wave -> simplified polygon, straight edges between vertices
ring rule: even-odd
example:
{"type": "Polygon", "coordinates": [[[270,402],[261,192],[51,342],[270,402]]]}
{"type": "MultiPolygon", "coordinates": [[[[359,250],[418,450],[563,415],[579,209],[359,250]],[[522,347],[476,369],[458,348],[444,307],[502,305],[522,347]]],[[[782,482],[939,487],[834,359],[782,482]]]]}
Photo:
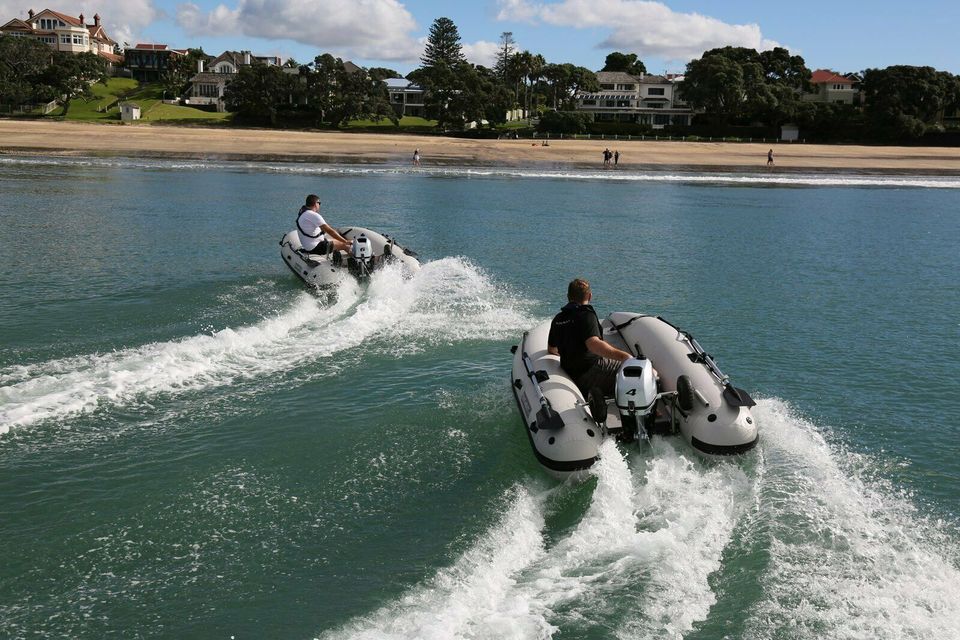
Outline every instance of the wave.
{"type": "Polygon", "coordinates": [[[610,441],[604,442],[589,505],[577,523],[563,532],[549,530],[551,506],[569,487],[538,488],[534,480],[513,487],[502,496],[501,516],[451,565],[382,608],[322,634],[323,639],[501,638],[532,639],[600,635],[622,638],[679,638],[713,624],[723,627],[728,623],[710,619],[725,595],[720,575],[728,571],[740,578],[745,572],[757,586],[755,600],[738,588],[735,602],[721,603],[741,613],[745,638],[859,638],[960,637],[953,590],[960,581],[957,538],[923,517],[896,491],[848,462],[848,453],[827,441],[779,400],[765,399],[757,407],[763,438],[752,474],[737,462],[707,463],[694,459],[680,441],[655,438],[651,450],[627,457],[610,441]]]}
{"type": "Polygon", "coordinates": [[[930,175],[851,174],[842,172],[774,174],[764,173],[676,171],[597,171],[591,170],[459,167],[412,168],[407,166],[369,165],[323,165],[300,163],[160,159],[0,156],[0,166],[54,166],[122,168],[175,171],[201,171],[210,170],[249,173],[271,173],[301,175],[348,176],[377,175],[405,175],[423,177],[497,178],[602,181],[626,183],[674,183],[743,186],[890,188],[947,189],[960,189],[960,178],[930,175]]]}
{"type": "Polygon", "coordinates": [[[106,406],[122,406],[164,395],[226,386],[235,382],[269,376],[303,366],[303,351],[315,347],[317,366],[328,372],[331,357],[354,348],[372,338],[383,338],[387,349],[397,354],[418,350],[435,341],[448,343],[474,339],[499,339],[516,333],[532,323],[521,308],[526,304],[505,294],[488,276],[464,258],[447,258],[425,264],[416,276],[406,279],[398,266],[377,272],[365,289],[352,279],[339,288],[336,302],[326,307],[317,297],[304,292],[273,316],[256,324],[99,354],[0,368],[0,435],[16,427],[88,413],[106,406]]]}

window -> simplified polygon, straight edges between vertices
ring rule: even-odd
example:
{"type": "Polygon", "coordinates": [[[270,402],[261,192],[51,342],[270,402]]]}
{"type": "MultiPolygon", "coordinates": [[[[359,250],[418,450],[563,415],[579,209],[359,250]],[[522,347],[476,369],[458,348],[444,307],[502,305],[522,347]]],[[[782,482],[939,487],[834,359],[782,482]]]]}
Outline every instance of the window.
{"type": "Polygon", "coordinates": [[[60,43],[69,45],[70,43],[70,36],[68,35],[61,35],[60,38],[60,43]]]}
{"type": "Polygon", "coordinates": [[[652,87],[648,89],[648,95],[654,96],[665,96],[665,88],[656,88],[652,87]]]}
{"type": "Polygon", "coordinates": [[[582,101],[582,105],[587,106],[595,106],[597,102],[595,99],[583,99],[582,101]]]}
{"type": "Polygon", "coordinates": [[[391,102],[398,104],[404,103],[403,102],[403,94],[401,93],[391,93],[391,102]]]}
{"type": "Polygon", "coordinates": [[[615,90],[615,85],[613,84],[600,84],[601,90],[615,90]]]}
{"type": "Polygon", "coordinates": [[[686,115],[674,115],[673,118],[673,125],[686,126],[689,124],[689,117],[686,115]]]}
{"type": "Polygon", "coordinates": [[[647,105],[646,104],[646,108],[657,109],[661,109],[665,106],[664,105],[663,103],[655,103],[647,105]]]}
{"type": "Polygon", "coordinates": [[[670,123],[670,116],[666,114],[655,114],[653,117],[653,123],[656,125],[666,125],[670,123]]]}
{"type": "Polygon", "coordinates": [[[82,45],[84,44],[82,35],[73,35],[72,40],[74,45],[82,45]]]}
{"type": "Polygon", "coordinates": [[[212,97],[214,98],[219,97],[218,86],[214,84],[200,84],[196,86],[196,95],[200,97],[212,97]]]}
{"type": "Polygon", "coordinates": [[[607,100],[605,101],[604,102],[604,106],[613,108],[615,105],[616,101],[612,100],[607,100]]]}
{"type": "Polygon", "coordinates": [[[630,107],[631,105],[630,101],[628,100],[618,100],[617,103],[617,107],[630,107]]]}
{"type": "Polygon", "coordinates": [[[616,85],[616,90],[621,91],[634,91],[635,89],[635,85],[631,84],[619,84],[621,85],[616,85]]]}

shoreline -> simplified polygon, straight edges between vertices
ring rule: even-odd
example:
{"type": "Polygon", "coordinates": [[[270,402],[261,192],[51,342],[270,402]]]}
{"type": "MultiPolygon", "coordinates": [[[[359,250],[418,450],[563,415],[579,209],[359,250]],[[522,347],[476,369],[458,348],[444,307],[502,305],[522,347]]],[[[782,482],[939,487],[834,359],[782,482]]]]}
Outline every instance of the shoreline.
{"type": "Polygon", "coordinates": [[[570,169],[602,170],[601,153],[605,147],[621,151],[621,161],[616,171],[664,170],[790,174],[799,173],[836,173],[862,175],[960,176],[960,147],[895,147],[785,143],[752,143],[615,140],[551,140],[548,147],[529,139],[511,140],[454,138],[393,133],[365,133],[143,125],[109,125],[92,123],[0,120],[0,156],[33,156],[133,158],[369,165],[410,165],[413,149],[420,149],[424,167],[528,168],[549,170],[570,169]],[[766,167],[766,154],[769,148],[774,149],[775,166],[766,167]]]}

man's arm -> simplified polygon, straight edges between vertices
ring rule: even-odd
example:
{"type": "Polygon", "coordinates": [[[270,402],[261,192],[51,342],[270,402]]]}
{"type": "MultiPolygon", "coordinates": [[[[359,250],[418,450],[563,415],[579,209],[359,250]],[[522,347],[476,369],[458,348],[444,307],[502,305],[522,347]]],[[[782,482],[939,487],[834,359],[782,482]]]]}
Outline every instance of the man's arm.
{"type": "Polygon", "coordinates": [[[346,244],[351,244],[347,240],[328,224],[321,225],[321,230],[329,237],[342,242],[346,244]]]}
{"type": "Polygon", "coordinates": [[[548,349],[548,354],[558,356],[560,355],[557,347],[549,344],[548,349]]]}
{"type": "Polygon", "coordinates": [[[585,341],[586,348],[592,353],[600,357],[618,360],[622,362],[633,357],[631,354],[616,348],[605,342],[600,337],[592,336],[585,341]]]}

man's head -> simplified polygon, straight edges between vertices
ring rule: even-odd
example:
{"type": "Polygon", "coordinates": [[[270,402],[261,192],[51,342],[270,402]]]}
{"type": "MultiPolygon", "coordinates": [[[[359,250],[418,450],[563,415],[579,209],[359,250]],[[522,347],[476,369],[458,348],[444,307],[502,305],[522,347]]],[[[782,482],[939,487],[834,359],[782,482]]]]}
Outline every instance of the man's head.
{"type": "Polygon", "coordinates": [[[570,282],[568,286],[568,301],[574,303],[585,304],[589,302],[592,296],[592,294],[589,283],[585,279],[577,278],[570,282]]]}
{"type": "Polygon", "coordinates": [[[314,194],[311,194],[306,197],[305,206],[306,208],[311,209],[318,210],[320,206],[320,200],[318,196],[314,194]]]}

